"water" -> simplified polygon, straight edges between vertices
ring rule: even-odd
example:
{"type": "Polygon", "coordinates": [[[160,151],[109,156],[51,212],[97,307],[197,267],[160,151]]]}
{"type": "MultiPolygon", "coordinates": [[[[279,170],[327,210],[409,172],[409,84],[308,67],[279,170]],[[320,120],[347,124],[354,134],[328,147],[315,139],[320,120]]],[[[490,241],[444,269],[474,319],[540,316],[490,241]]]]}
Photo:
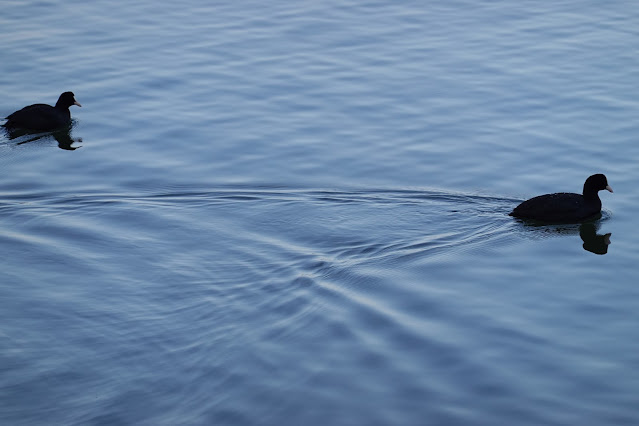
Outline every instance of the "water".
{"type": "Polygon", "coordinates": [[[72,90],[83,107],[71,109],[74,122],[70,133],[0,137],[0,304],[0,425],[272,425],[635,424],[639,421],[639,367],[636,214],[638,145],[639,11],[622,2],[488,2],[238,2],[219,6],[196,0],[178,3],[134,2],[5,2],[0,17],[0,116],[34,102],[54,103],[61,91],[72,90]],[[600,219],[585,225],[531,226],[506,215],[521,200],[541,193],[580,190],[587,175],[604,172],[616,193],[601,193],[605,212],[600,219]]]}

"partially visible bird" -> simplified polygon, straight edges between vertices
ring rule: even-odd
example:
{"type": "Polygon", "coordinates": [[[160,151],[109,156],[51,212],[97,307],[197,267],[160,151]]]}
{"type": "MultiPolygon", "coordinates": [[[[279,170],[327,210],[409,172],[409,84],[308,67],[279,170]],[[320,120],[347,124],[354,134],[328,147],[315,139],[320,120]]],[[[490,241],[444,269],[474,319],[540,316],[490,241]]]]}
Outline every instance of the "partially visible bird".
{"type": "Polygon", "coordinates": [[[76,101],[73,92],[65,92],[60,95],[55,107],[45,104],[35,104],[27,106],[11,114],[7,117],[7,121],[3,126],[9,129],[19,128],[32,130],[43,131],[53,130],[67,125],[71,122],[71,117],[69,107],[75,105],[81,107],[80,103],[76,101]]]}

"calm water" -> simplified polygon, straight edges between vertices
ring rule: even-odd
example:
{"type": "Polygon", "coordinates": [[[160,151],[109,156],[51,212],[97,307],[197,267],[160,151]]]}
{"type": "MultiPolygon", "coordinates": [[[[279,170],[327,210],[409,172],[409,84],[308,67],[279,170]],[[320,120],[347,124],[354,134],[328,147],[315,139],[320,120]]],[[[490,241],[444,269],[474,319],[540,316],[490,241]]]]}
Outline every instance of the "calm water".
{"type": "Polygon", "coordinates": [[[217,6],[201,0],[159,4],[150,0],[97,2],[4,1],[0,18],[0,117],[32,102],[54,103],[61,91],[72,90],[83,107],[70,109],[75,120],[70,133],[0,137],[0,425],[622,425],[639,423],[639,290],[637,286],[639,178],[639,9],[625,2],[406,2],[238,2],[217,6]],[[506,215],[521,199],[547,192],[580,191],[587,175],[604,172],[616,193],[601,193],[605,211],[599,220],[583,225],[530,226],[506,215]]]}

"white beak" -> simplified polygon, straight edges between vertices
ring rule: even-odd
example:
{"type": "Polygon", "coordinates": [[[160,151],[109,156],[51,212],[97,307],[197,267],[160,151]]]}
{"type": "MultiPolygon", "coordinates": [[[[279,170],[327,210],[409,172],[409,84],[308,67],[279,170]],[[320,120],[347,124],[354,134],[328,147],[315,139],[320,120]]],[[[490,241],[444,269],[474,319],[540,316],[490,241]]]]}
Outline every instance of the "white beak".
{"type": "Polygon", "coordinates": [[[612,193],[614,192],[610,185],[607,185],[605,189],[612,193]]]}

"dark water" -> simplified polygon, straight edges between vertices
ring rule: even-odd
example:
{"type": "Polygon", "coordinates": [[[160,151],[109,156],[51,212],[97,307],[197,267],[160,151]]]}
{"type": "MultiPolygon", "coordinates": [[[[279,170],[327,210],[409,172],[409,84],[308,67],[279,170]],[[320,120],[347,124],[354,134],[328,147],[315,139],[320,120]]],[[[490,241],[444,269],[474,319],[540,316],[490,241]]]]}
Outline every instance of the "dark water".
{"type": "Polygon", "coordinates": [[[60,93],[72,89],[83,108],[72,107],[73,125],[69,132],[0,138],[0,425],[499,425],[622,425],[639,423],[639,372],[637,258],[639,127],[639,9],[623,2],[408,2],[238,2],[219,6],[195,0],[178,4],[149,2],[4,2],[0,16],[0,116],[35,102],[54,103],[60,93]],[[616,193],[602,193],[603,217],[584,225],[532,226],[506,216],[521,199],[547,192],[580,190],[587,175],[604,172],[616,193]]]}

